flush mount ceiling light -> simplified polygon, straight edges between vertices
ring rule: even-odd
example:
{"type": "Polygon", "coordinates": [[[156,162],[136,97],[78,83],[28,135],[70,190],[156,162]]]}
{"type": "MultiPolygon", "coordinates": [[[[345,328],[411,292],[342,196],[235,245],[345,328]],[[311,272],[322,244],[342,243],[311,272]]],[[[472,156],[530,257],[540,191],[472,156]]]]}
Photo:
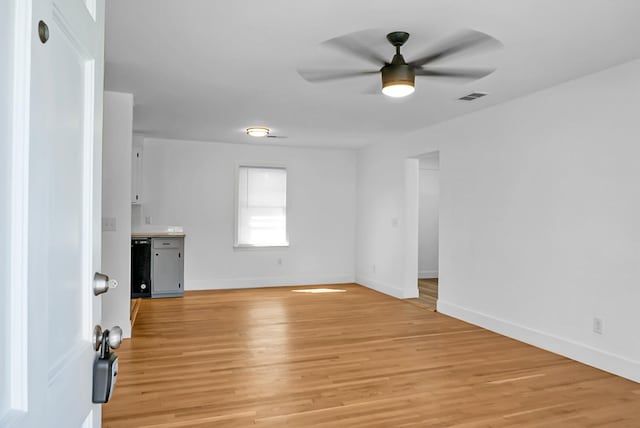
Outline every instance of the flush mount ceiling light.
{"type": "MultiPolygon", "coordinates": [[[[323,69],[319,70],[298,70],[299,74],[308,81],[314,83],[371,75],[380,73],[382,80],[382,93],[391,97],[406,97],[415,91],[415,76],[433,78],[447,78],[462,81],[469,81],[479,79],[493,72],[494,68],[485,68],[431,67],[435,63],[455,54],[468,53],[481,48],[493,48],[502,46],[498,40],[486,34],[472,30],[465,30],[439,43],[431,44],[432,47],[415,60],[406,62],[400,51],[409,38],[409,33],[401,31],[390,32],[386,37],[389,43],[395,47],[395,54],[390,62],[368,45],[360,32],[328,40],[323,45],[363,59],[380,67],[376,70],[350,70],[339,67],[334,70],[323,69]]],[[[375,45],[374,39],[370,45],[375,45]]]]}
{"type": "Polygon", "coordinates": [[[255,137],[264,137],[268,136],[270,131],[269,128],[263,127],[250,127],[246,129],[246,133],[250,136],[255,137]]]}

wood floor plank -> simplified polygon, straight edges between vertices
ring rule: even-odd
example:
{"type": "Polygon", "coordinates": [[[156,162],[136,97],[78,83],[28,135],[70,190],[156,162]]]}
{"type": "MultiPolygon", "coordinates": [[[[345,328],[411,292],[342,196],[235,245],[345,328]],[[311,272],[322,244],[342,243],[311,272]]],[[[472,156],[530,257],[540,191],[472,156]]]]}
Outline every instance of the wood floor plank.
{"type": "Polygon", "coordinates": [[[418,285],[419,297],[404,300],[408,302],[435,312],[437,308],[438,290],[438,278],[422,278],[418,280],[418,285]]]}
{"type": "Polygon", "coordinates": [[[635,383],[437,313],[391,298],[352,283],[313,287],[293,287],[246,290],[186,292],[183,299],[147,299],[138,311],[133,340],[125,341],[119,350],[120,372],[114,398],[103,408],[104,428],[247,427],[640,427],[640,387],[635,383]],[[312,288],[343,289],[342,293],[297,293],[292,290],[312,288]]]}

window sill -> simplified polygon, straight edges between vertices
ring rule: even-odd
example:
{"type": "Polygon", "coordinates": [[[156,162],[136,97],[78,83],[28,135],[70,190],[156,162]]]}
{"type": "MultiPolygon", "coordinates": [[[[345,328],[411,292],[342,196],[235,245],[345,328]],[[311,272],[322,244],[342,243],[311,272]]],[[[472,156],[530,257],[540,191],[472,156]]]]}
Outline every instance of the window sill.
{"type": "Polygon", "coordinates": [[[289,247],[289,243],[284,243],[284,244],[262,245],[240,244],[234,244],[233,248],[237,250],[250,250],[254,249],[256,250],[267,249],[265,250],[272,249],[276,249],[287,248],[289,247]]]}

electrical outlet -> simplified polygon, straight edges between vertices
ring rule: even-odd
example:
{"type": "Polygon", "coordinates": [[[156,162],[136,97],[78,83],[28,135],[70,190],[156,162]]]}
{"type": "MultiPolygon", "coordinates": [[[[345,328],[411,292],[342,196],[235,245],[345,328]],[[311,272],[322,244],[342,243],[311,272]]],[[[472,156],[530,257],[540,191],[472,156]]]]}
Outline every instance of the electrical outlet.
{"type": "Polygon", "coordinates": [[[595,317],[593,319],[593,332],[597,334],[603,334],[603,323],[602,319],[595,317]]]}
{"type": "Polygon", "coordinates": [[[103,217],[102,220],[102,231],[116,231],[116,218],[114,217],[103,217]]]}
{"type": "Polygon", "coordinates": [[[152,224],[152,217],[150,216],[145,216],[145,224],[152,224]]]}

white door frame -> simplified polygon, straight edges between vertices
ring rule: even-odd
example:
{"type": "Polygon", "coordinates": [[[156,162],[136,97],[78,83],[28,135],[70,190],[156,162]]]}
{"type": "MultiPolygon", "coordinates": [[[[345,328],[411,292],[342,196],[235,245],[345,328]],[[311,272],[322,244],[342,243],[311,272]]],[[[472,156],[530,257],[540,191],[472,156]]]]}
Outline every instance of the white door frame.
{"type": "Polygon", "coordinates": [[[28,347],[28,242],[29,136],[29,112],[31,61],[31,26],[32,14],[30,1],[13,0],[14,16],[13,46],[8,67],[13,82],[9,115],[11,124],[9,145],[11,156],[9,179],[9,207],[8,211],[10,227],[8,249],[9,261],[7,274],[9,323],[3,333],[7,335],[9,348],[9,393],[8,414],[4,415],[6,423],[20,419],[20,414],[27,411],[28,373],[28,363],[25,358],[28,347]]]}

